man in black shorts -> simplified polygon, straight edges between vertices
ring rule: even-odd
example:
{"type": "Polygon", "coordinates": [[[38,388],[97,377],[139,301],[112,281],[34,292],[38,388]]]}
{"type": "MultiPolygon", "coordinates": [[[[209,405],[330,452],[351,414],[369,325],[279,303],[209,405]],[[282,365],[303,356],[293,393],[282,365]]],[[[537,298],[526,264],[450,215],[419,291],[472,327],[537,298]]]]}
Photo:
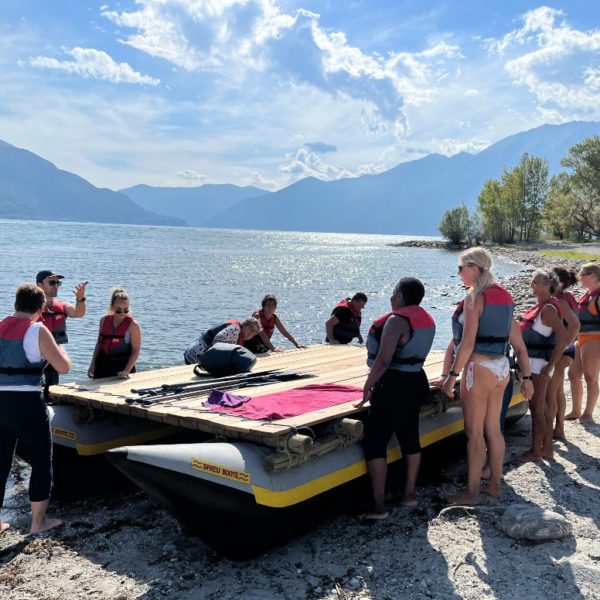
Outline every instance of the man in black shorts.
{"type": "Polygon", "coordinates": [[[429,385],[423,366],[432,345],[435,333],[435,324],[431,316],[419,306],[424,296],[424,286],[417,278],[403,278],[397,284],[390,299],[392,310],[375,321],[371,327],[367,339],[368,363],[371,369],[365,383],[363,399],[356,407],[361,406],[370,400],[370,407],[363,444],[374,497],[374,511],[363,515],[364,520],[378,520],[387,518],[388,514],[384,502],[387,471],[387,446],[393,433],[397,436],[406,468],[406,483],[401,503],[406,506],[417,506],[417,501],[415,493],[416,481],[421,459],[421,450],[419,436],[419,415],[421,407],[429,398],[429,385]]]}

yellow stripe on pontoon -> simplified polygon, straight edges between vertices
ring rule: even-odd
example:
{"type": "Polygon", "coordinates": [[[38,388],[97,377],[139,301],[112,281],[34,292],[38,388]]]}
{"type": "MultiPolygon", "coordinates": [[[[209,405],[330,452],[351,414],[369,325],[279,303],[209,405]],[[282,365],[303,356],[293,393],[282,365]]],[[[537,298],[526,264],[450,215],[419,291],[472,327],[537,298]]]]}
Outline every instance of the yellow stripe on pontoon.
{"type": "Polygon", "coordinates": [[[181,430],[174,426],[168,426],[160,429],[112,440],[106,442],[93,444],[83,444],[77,443],[75,446],[77,453],[82,456],[90,456],[107,452],[108,450],[122,446],[135,445],[156,440],[181,430]]]}
{"type": "MultiPolygon", "coordinates": [[[[257,504],[275,508],[283,508],[299,503],[366,474],[366,462],[362,460],[358,462],[288,490],[276,491],[257,486],[252,487],[257,504]]],[[[425,447],[461,431],[465,428],[463,418],[439,428],[420,437],[421,445],[425,447]]],[[[387,458],[388,463],[395,462],[401,458],[401,452],[399,446],[388,449],[387,458]]],[[[520,394],[516,394],[512,400],[510,406],[516,405],[522,402],[525,398],[520,394]]]]}

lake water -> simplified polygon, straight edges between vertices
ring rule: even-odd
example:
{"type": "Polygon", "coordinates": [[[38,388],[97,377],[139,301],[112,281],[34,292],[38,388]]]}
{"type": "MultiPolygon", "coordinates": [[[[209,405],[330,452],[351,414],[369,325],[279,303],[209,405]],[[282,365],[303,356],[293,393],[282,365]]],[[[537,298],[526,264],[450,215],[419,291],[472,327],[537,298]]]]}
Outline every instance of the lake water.
{"type": "MultiPolygon", "coordinates": [[[[73,370],[63,381],[85,378],[97,336],[99,318],[106,313],[111,287],[125,287],[130,294],[132,311],[142,328],[142,351],[137,370],[182,364],[182,352],[189,343],[208,327],[231,318],[243,320],[256,309],[265,293],[275,293],[279,300],[278,316],[301,344],[322,343],[325,333],[324,323],[338,300],[357,291],[368,293],[369,301],[363,312],[363,338],[374,319],[389,310],[389,296],[397,280],[405,275],[419,277],[427,287],[423,306],[432,313],[438,325],[434,348],[444,349],[450,337],[450,318],[456,302],[464,296],[457,273],[457,253],[441,250],[390,246],[410,237],[375,235],[249,231],[74,223],[0,221],[0,275],[5,284],[0,290],[0,316],[12,314],[15,288],[21,283],[34,281],[38,270],[53,269],[65,276],[59,298],[73,302],[72,288],[78,281],[89,280],[87,295],[88,310],[85,318],[68,320],[69,343],[66,348],[74,363],[73,370]]],[[[494,268],[496,275],[503,277],[517,273],[519,266],[498,261],[494,268]]],[[[273,339],[276,346],[291,348],[290,344],[276,332],[273,339]]]]}

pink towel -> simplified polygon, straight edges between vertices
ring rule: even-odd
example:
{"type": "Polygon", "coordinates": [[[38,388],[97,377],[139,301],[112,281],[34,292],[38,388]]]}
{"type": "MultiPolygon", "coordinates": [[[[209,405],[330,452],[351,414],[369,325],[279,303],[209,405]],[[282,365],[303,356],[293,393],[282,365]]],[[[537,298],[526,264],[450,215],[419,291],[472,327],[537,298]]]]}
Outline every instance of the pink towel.
{"type": "Polygon", "coordinates": [[[363,390],[357,387],[334,384],[310,384],[295,389],[273,393],[253,398],[242,406],[235,408],[230,408],[217,405],[210,408],[214,411],[237,415],[258,420],[276,420],[295,416],[351,401],[356,401],[362,398],[363,390]]]}

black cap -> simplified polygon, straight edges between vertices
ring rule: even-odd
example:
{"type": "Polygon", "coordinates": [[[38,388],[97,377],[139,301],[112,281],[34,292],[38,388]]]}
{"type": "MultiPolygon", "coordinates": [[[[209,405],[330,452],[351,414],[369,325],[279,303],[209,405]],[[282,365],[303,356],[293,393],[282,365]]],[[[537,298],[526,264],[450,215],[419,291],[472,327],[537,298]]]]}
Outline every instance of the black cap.
{"type": "Polygon", "coordinates": [[[55,272],[56,271],[48,270],[43,270],[39,272],[38,272],[36,276],[36,283],[40,283],[49,277],[55,277],[60,279],[64,278],[64,276],[55,272]]]}

